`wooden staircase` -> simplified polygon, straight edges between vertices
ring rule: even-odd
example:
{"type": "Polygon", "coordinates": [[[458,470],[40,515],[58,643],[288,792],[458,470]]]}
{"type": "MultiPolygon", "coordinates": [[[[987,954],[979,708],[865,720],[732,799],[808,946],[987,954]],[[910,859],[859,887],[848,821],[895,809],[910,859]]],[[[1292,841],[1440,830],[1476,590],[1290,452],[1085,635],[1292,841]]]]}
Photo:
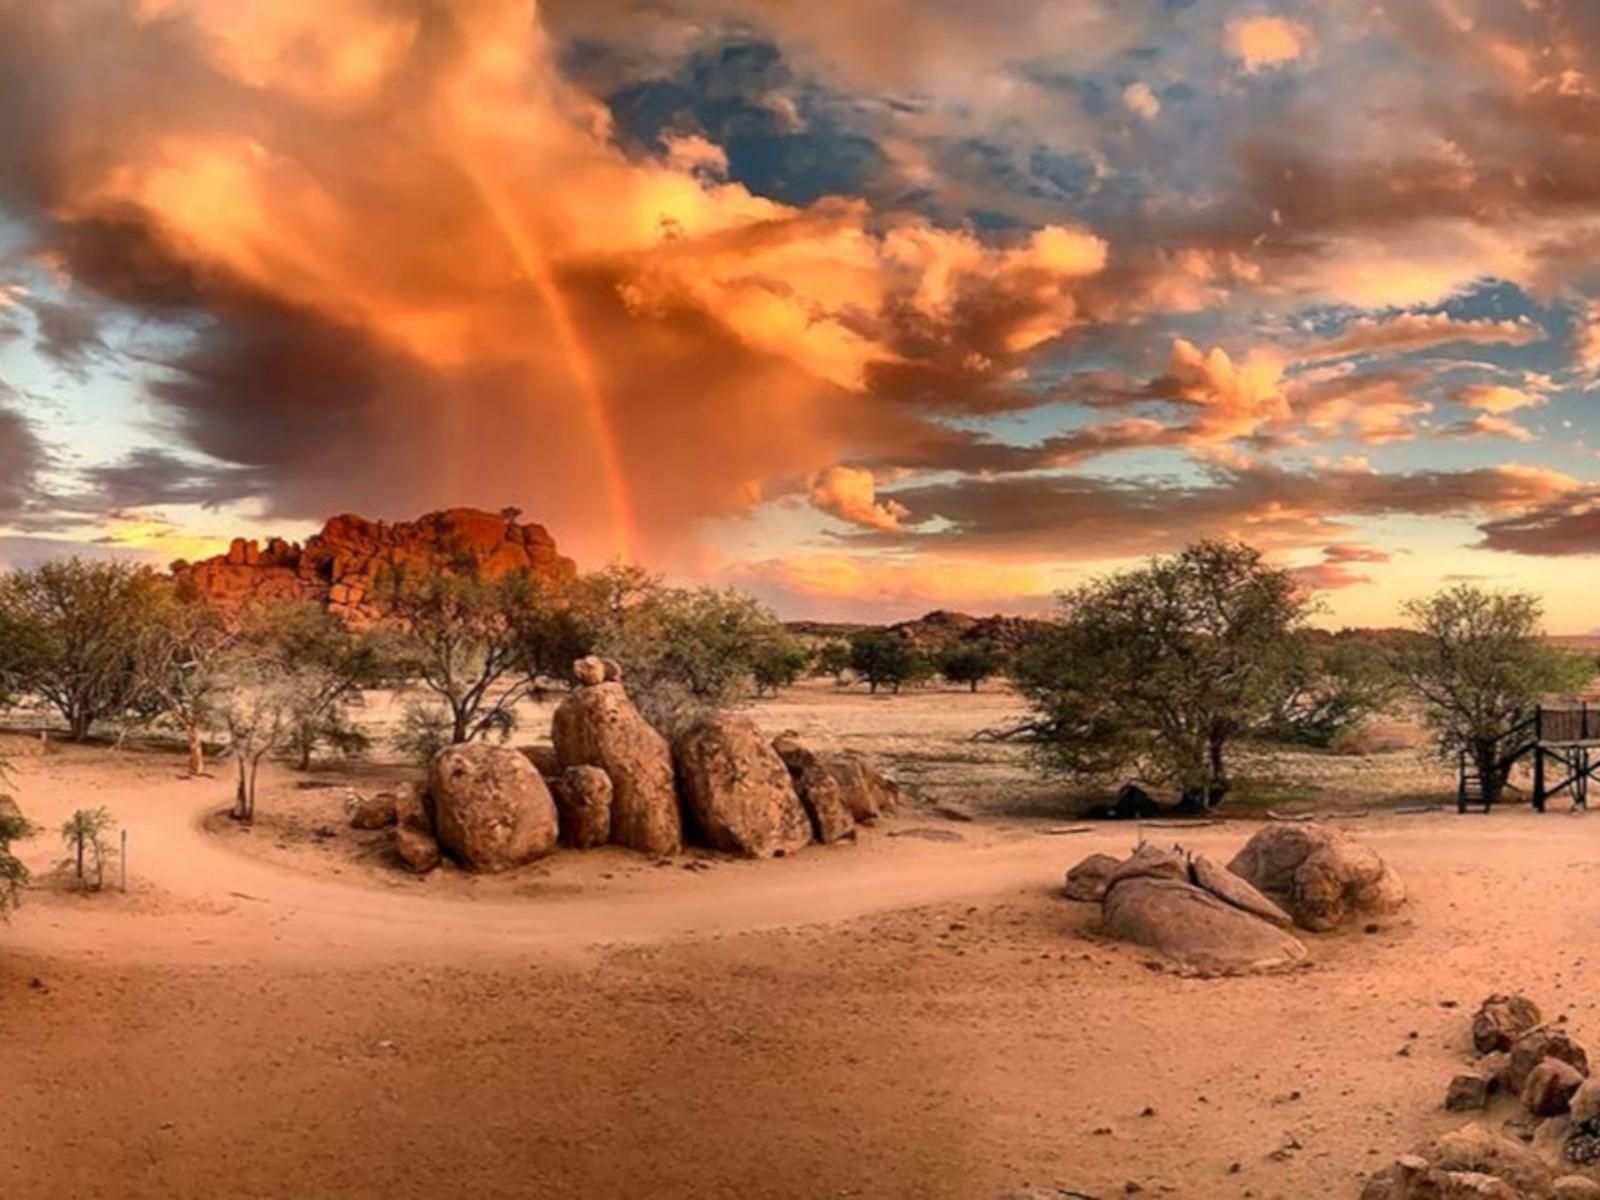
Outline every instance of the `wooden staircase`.
{"type": "Polygon", "coordinates": [[[1482,776],[1471,756],[1464,751],[1459,754],[1458,775],[1458,813],[1464,814],[1472,807],[1480,807],[1486,814],[1490,808],[1484,787],[1482,776]]]}

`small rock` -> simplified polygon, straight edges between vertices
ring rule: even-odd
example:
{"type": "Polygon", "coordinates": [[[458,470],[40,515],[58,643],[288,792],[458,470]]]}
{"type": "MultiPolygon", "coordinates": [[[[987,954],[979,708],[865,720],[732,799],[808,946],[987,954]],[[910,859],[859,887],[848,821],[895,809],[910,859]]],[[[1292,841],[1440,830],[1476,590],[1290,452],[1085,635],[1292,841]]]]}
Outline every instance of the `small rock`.
{"type": "Polygon", "coordinates": [[[1455,1076],[1449,1084],[1444,1105],[1447,1111],[1458,1112],[1480,1110],[1486,1107],[1491,1087],[1491,1080],[1486,1076],[1476,1073],[1463,1073],[1455,1076]]]}
{"type": "Polygon", "coordinates": [[[1536,1004],[1521,994],[1494,994],[1485,999],[1473,1017],[1472,1032],[1474,1047],[1480,1054],[1510,1050],[1517,1039],[1542,1023],[1542,1016],[1536,1004]]]}
{"type": "Polygon", "coordinates": [[[1568,1062],[1555,1058],[1546,1058],[1537,1065],[1528,1076],[1521,1095],[1524,1106],[1536,1117],[1553,1117],[1568,1111],[1571,1099],[1584,1082],[1584,1076],[1568,1062]]]}
{"type": "Polygon", "coordinates": [[[1069,900],[1088,902],[1098,902],[1103,899],[1110,876],[1121,864],[1121,860],[1103,853],[1096,853],[1088,856],[1067,871],[1063,894],[1069,900]]]}

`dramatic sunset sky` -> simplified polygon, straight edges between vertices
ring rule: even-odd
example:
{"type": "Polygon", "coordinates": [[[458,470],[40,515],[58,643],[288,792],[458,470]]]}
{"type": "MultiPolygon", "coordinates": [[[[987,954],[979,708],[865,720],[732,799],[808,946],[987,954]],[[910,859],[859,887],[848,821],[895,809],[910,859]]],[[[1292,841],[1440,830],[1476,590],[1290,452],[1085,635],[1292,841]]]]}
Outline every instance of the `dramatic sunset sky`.
{"type": "Polygon", "coordinates": [[[1403,600],[1463,577],[1539,590],[1557,632],[1600,627],[1600,3],[1582,0],[286,0],[0,0],[0,561],[22,563],[60,552],[137,554],[159,562],[213,552],[232,534],[303,536],[338,510],[399,519],[447,505],[519,506],[587,566],[621,553],[685,580],[737,583],[794,616],[903,616],[936,606],[1037,611],[1055,589],[1205,535],[1245,537],[1325,590],[1330,622],[1392,623],[1403,600]]]}

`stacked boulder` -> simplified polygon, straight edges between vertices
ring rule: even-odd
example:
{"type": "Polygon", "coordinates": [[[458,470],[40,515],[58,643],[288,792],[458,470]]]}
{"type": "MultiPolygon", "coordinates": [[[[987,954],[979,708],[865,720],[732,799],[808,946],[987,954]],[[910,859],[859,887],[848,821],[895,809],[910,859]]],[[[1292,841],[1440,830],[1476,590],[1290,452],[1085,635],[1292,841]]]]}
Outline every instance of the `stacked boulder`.
{"type": "Polygon", "coordinates": [[[1377,853],[1341,830],[1313,822],[1269,825],[1255,834],[1228,864],[1229,871],[1273,898],[1292,915],[1297,926],[1316,932],[1333,930],[1353,918],[1394,913],[1406,903],[1406,891],[1399,878],[1377,853]]]}
{"type": "Polygon", "coordinates": [[[499,872],[532,862],[562,844],[581,849],[613,844],[660,857],[681,852],[687,832],[714,849],[755,859],[788,855],[815,841],[830,843],[854,837],[857,827],[896,810],[899,790],[893,782],[855,756],[819,754],[789,732],[770,742],[747,717],[714,713],[697,720],[671,746],[634,706],[622,684],[620,667],[614,661],[590,656],[573,665],[578,687],[557,707],[552,724],[553,750],[521,751],[479,743],[448,747],[432,763],[428,790],[383,794],[354,808],[351,823],[360,829],[393,826],[397,854],[419,873],[438,865],[443,851],[472,871],[499,872]]]}
{"type": "Polygon", "coordinates": [[[676,793],[672,755],[666,739],[646,720],[628,697],[613,665],[592,656],[574,665],[579,687],[555,709],[551,735],[562,771],[578,765],[602,770],[611,782],[610,839],[617,844],[652,855],[672,855],[683,849],[683,825],[676,793]]]}
{"type": "Polygon", "coordinates": [[[1274,902],[1244,881],[1228,873],[1207,856],[1146,845],[1120,864],[1104,855],[1094,855],[1068,873],[1067,895],[1088,899],[1100,895],[1103,931],[1113,938],[1153,948],[1184,972],[1203,975],[1243,974],[1290,966],[1305,958],[1305,947],[1287,931],[1292,921],[1274,902]]]}
{"type": "Polygon", "coordinates": [[[1341,832],[1310,824],[1266,827],[1255,835],[1226,867],[1206,854],[1144,846],[1125,862],[1105,854],[1092,854],[1067,871],[1063,895],[1072,900],[1102,904],[1102,930],[1111,937],[1155,948],[1182,970],[1205,974],[1232,974],[1292,965],[1305,958],[1305,946],[1287,931],[1294,925],[1313,931],[1328,931],[1353,915],[1390,912],[1404,903],[1405,891],[1398,877],[1376,853],[1341,832]]]}
{"type": "Polygon", "coordinates": [[[1456,1075],[1446,1091],[1445,1108],[1454,1111],[1487,1109],[1496,1097],[1504,1097],[1512,1111],[1504,1125],[1511,1135],[1496,1133],[1475,1122],[1441,1137],[1415,1153],[1406,1155],[1367,1182],[1361,1200],[1435,1200],[1442,1197],[1493,1197],[1499,1200],[1600,1200],[1600,1080],[1590,1080],[1587,1052],[1563,1030],[1545,1023],[1537,1005],[1523,995],[1488,996],[1474,1016],[1470,1033],[1479,1058],[1476,1070],[1456,1075]]]}

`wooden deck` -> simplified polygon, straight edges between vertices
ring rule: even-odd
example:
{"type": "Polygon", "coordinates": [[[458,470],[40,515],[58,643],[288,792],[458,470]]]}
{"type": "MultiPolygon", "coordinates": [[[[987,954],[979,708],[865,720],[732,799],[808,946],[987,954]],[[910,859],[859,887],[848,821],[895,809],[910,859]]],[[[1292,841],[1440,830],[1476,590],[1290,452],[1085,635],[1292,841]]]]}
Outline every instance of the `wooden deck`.
{"type": "MultiPolygon", "coordinates": [[[[1565,793],[1571,796],[1574,809],[1586,809],[1589,783],[1600,774],[1600,703],[1582,699],[1540,704],[1531,717],[1512,728],[1501,740],[1500,766],[1507,768],[1531,754],[1534,779],[1532,801],[1535,811],[1544,812],[1550,799],[1565,793]]],[[[1463,753],[1459,766],[1458,812],[1480,805],[1486,813],[1490,806],[1476,765],[1463,753]]]]}

